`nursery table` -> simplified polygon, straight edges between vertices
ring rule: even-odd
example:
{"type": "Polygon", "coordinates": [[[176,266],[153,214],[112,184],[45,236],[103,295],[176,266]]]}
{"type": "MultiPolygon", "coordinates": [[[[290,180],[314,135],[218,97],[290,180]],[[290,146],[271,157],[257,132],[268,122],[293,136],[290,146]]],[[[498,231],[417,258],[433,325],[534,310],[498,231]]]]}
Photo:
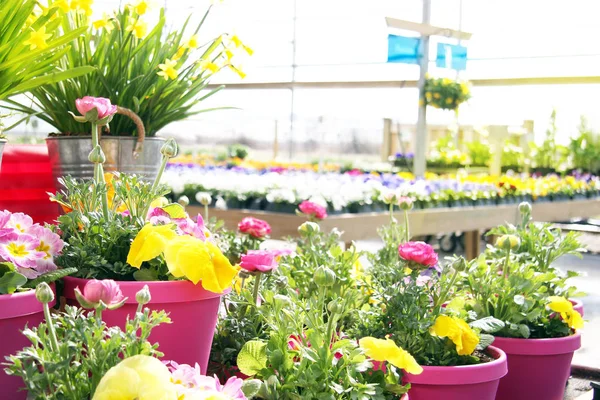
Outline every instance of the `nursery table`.
{"type": "MultiPolygon", "coordinates": [[[[410,227],[412,236],[434,235],[440,233],[465,232],[465,250],[467,258],[472,259],[478,256],[480,249],[480,231],[492,228],[505,223],[516,223],[519,216],[517,203],[508,205],[464,207],[415,210],[409,212],[410,227]]],[[[331,215],[320,223],[322,229],[328,231],[336,227],[344,233],[342,237],[347,244],[360,240],[370,240],[378,238],[377,228],[389,222],[389,214],[384,212],[367,213],[331,215]]],[[[222,210],[211,208],[210,215],[223,220],[227,228],[234,229],[242,218],[252,216],[267,221],[272,227],[271,238],[297,236],[297,227],[307,219],[293,214],[241,209],[222,210]]],[[[586,218],[600,215],[600,199],[580,200],[534,203],[532,217],[534,221],[552,222],[565,221],[574,218],[586,218]]],[[[188,211],[192,216],[203,212],[203,207],[188,206],[188,211]]],[[[400,223],[404,220],[401,212],[396,212],[395,217],[400,223]]]]}

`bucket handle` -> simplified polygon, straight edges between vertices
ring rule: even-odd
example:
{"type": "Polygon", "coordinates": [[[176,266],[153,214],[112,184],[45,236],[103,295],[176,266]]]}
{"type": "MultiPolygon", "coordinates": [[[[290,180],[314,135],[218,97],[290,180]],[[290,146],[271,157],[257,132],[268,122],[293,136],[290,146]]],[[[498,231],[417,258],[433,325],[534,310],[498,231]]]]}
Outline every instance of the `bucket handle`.
{"type": "MultiPolygon", "coordinates": [[[[127,108],[117,106],[117,114],[124,115],[132,119],[137,129],[137,140],[133,152],[133,158],[137,159],[143,150],[143,144],[145,137],[145,128],[143,122],[139,116],[133,111],[127,108]]],[[[99,136],[101,131],[101,127],[98,127],[99,136]]]]}

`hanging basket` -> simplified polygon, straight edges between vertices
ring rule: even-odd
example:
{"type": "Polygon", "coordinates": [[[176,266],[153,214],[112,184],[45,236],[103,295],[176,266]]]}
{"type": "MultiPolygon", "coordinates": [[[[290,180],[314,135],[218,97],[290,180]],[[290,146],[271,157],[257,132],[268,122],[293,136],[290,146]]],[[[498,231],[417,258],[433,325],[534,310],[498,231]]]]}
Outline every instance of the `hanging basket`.
{"type": "Polygon", "coordinates": [[[425,104],[436,108],[448,110],[457,110],[459,106],[470,98],[470,90],[468,84],[464,82],[455,81],[448,78],[427,78],[424,87],[424,95],[422,100],[425,104]]]}

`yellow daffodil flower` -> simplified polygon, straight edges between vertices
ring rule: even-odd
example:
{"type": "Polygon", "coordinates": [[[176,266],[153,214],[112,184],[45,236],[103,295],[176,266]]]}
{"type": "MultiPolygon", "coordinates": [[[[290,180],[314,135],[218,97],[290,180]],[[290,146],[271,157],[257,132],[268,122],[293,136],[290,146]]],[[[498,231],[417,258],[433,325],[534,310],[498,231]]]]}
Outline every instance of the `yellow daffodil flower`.
{"type": "Polygon", "coordinates": [[[71,9],[74,10],[82,11],[86,16],[90,16],[94,13],[93,12],[91,7],[93,3],[93,0],[72,0],[70,6],[71,9]]]}
{"type": "Polygon", "coordinates": [[[164,64],[159,64],[158,66],[161,71],[157,72],[157,75],[164,77],[165,80],[173,79],[173,80],[177,78],[178,76],[178,72],[176,69],[177,61],[175,60],[166,59],[164,64]]]}
{"type": "Polygon", "coordinates": [[[235,67],[237,66],[230,65],[230,69],[237,73],[240,78],[243,79],[247,76],[240,68],[241,67],[235,67]]]}
{"type": "Polygon", "coordinates": [[[231,285],[232,281],[238,272],[238,268],[232,266],[228,259],[224,256],[217,246],[209,242],[205,242],[192,236],[185,235],[183,236],[178,236],[173,239],[169,240],[164,250],[164,256],[170,272],[174,277],[179,278],[184,277],[196,284],[201,281],[203,288],[215,293],[222,293],[225,289],[231,285]]]}
{"type": "Polygon", "coordinates": [[[200,67],[204,70],[208,70],[214,73],[218,72],[219,68],[216,64],[207,60],[202,60],[200,64],[200,67]]]}
{"type": "Polygon", "coordinates": [[[198,39],[197,35],[194,35],[190,37],[185,45],[185,47],[192,49],[194,49],[198,47],[198,39]]]}
{"type": "Polygon", "coordinates": [[[51,7],[58,7],[62,11],[65,13],[69,12],[71,9],[71,8],[67,0],[57,0],[51,4],[51,7]]]}
{"type": "Polygon", "coordinates": [[[146,13],[150,7],[150,2],[146,0],[140,0],[135,3],[131,5],[131,7],[134,11],[136,13],[141,16],[142,15],[146,14],[146,13]]]}
{"type": "Polygon", "coordinates": [[[115,366],[109,369],[107,373],[103,376],[97,387],[92,400],[140,399],[153,399],[174,400],[178,400],[177,387],[171,381],[171,375],[167,367],[159,360],[153,357],[142,355],[137,355],[125,359],[115,366]]]}
{"type": "Polygon", "coordinates": [[[25,45],[29,45],[31,50],[40,49],[44,49],[48,47],[46,40],[50,38],[52,35],[46,33],[46,27],[42,26],[38,31],[31,32],[29,39],[22,43],[25,45]]]}
{"type": "Polygon", "coordinates": [[[134,267],[139,269],[142,263],[153,259],[160,255],[164,250],[167,243],[169,241],[176,237],[177,235],[172,224],[155,226],[151,224],[146,224],[138,233],[132,243],[127,258],[127,263],[134,267]]]}
{"type": "Polygon", "coordinates": [[[229,63],[235,54],[229,49],[225,49],[224,53],[227,59],[229,63]]]}
{"type": "Polygon", "coordinates": [[[555,312],[560,313],[562,319],[570,328],[575,329],[582,329],[584,324],[583,318],[579,312],[573,309],[573,305],[570,301],[563,297],[557,296],[550,296],[548,299],[549,303],[548,306],[551,310],[555,312]]]}
{"type": "Polygon", "coordinates": [[[472,354],[479,342],[479,337],[464,320],[456,317],[452,317],[444,315],[439,315],[431,329],[431,334],[441,337],[447,337],[455,344],[458,355],[468,355],[472,354]]]}
{"type": "Polygon", "coordinates": [[[181,48],[180,46],[177,52],[172,58],[171,60],[173,61],[177,61],[178,60],[185,54],[186,50],[186,48],[182,46],[181,48]]]}
{"type": "Polygon", "coordinates": [[[412,355],[405,350],[397,346],[394,341],[390,340],[389,338],[383,339],[379,339],[371,337],[365,337],[359,340],[360,347],[364,350],[366,356],[376,361],[382,362],[386,361],[398,368],[402,369],[409,373],[417,375],[422,373],[423,369],[416,361],[412,355]]]}
{"type": "Polygon", "coordinates": [[[145,21],[138,19],[131,19],[130,24],[126,27],[126,31],[129,32],[133,32],[134,36],[139,39],[142,39],[147,33],[147,24],[145,21]]]}
{"type": "Polygon", "coordinates": [[[111,32],[114,27],[114,25],[112,21],[112,18],[105,13],[104,12],[103,17],[103,18],[93,22],[93,27],[98,30],[104,28],[107,32],[111,32]]]}

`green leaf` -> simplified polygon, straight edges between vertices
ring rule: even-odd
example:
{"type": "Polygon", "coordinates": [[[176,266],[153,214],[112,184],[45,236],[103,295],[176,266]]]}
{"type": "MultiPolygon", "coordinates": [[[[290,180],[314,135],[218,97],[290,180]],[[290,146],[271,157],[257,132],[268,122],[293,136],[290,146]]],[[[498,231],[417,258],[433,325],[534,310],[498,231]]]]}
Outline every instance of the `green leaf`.
{"type": "Polygon", "coordinates": [[[524,305],[525,301],[525,297],[522,295],[515,295],[514,297],[514,301],[516,304],[521,306],[524,305]]]}
{"type": "Polygon", "coordinates": [[[6,273],[11,271],[15,271],[16,268],[14,264],[10,262],[0,262],[0,276],[5,274],[6,273]]]}
{"type": "Polygon", "coordinates": [[[0,294],[10,294],[14,293],[16,289],[23,286],[27,282],[27,278],[21,274],[17,272],[13,271],[9,271],[4,274],[0,279],[0,294]]]}
{"type": "Polygon", "coordinates": [[[259,392],[261,388],[263,382],[257,379],[250,379],[244,381],[242,387],[242,391],[246,397],[246,398],[251,399],[256,396],[259,392]]]}
{"type": "Polygon", "coordinates": [[[45,273],[30,281],[24,286],[30,288],[35,288],[39,284],[43,282],[47,283],[51,283],[69,275],[73,274],[77,272],[77,268],[72,267],[68,268],[60,269],[56,270],[45,273]]]}
{"type": "Polygon", "coordinates": [[[505,327],[505,323],[502,321],[491,316],[489,316],[484,318],[474,321],[469,324],[471,327],[479,329],[484,332],[489,333],[494,333],[499,331],[505,327]]]}
{"type": "Polygon", "coordinates": [[[158,275],[156,271],[151,269],[141,269],[134,272],[133,276],[136,281],[155,281],[159,280],[158,275]]]}
{"type": "Polygon", "coordinates": [[[237,365],[240,371],[244,374],[250,376],[256,375],[259,371],[267,366],[267,361],[268,359],[266,351],[266,343],[257,340],[253,340],[244,344],[237,357],[237,365]]]}
{"type": "Polygon", "coordinates": [[[477,346],[477,350],[483,350],[492,344],[494,340],[494,336],[493,335],[485,334],[481,334],[480,336],[480,340],[477,346]]]}
{"type": "Polygon", "coordinates": [[[172,203],[160,208],[164,211],[170,216],[170,218],[176,219],[181,218],[186,218],[187,216],[185,209],[183,206],[177,203],[172,203]]]}
{"type": "Polygon", "coordinates": [[[530,337],[530,330],[528,326],[523,324],[521,324],[518,326],[518,330],[522,337],[526,339],[530,337]]]}

